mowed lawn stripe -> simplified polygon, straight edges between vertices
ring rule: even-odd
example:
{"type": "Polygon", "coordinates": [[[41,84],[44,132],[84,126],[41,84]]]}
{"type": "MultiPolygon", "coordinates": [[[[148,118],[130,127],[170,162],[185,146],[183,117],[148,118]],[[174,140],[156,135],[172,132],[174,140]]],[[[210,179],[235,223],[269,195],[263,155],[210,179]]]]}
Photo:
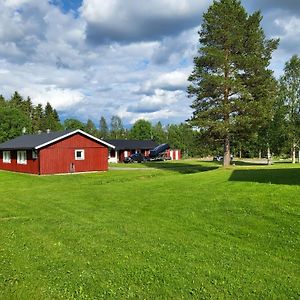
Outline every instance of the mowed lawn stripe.
{"type": "Polygon", "coordinates": [[[87,299],[136,297],[141,298],[186,298],[190,297],[213,298],[262,298],[297,298],[299,291],[299,259],[297,254],[299,250],[299,185],[277,185],[253,182],[229,181],[232,171],[219,169],[202,173],[184,174],[164,170],[151,172],[143,171],[123,171],[84,175],[40,177],[0,172],[1,218],[13,218],[1,220],[1,258],[3,258],[0,275],[1,292],[4,298],[56,299],[63,298],[87,299]]]}

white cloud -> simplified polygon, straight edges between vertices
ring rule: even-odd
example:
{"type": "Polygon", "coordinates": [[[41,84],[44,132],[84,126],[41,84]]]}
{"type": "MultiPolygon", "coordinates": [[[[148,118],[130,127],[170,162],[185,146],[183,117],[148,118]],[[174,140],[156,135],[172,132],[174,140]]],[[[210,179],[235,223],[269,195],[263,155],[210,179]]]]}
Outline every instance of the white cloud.
{"type": "Polygon", "coordinates": [[[35,86],[31,87],[26,87],[20,90],[24,95],[31,95],[31,96],[35,103],[40,103],[44,105],[48,102],[54,107],[58,110],[64,110],[72,106],[77,105],[82,102],[84,102],[85,98],[84,94],[77,90],[65,89],[58,88],[54,86],[35,86]]]}
{"type": "Polygon", "coordinates": [[[136,0],[109,0],[84,0],[80,11],[87,22],[87,36],[89,41],[95,44],[99,44],[114,41],[124,43],[144,40],[154,40],[166,36],[172,36],[199,23],[201,12],[207,7],[210,0],[201,1],[187,0],[140,0],[138,4],[136,0]]]}
{"type": "Polygon", "coordinates": [[[284,31],[284,38],[292,37],[295,38],[300,35],[300,18],[296,17],[290,17],[292,18],[287,18],[283,19],[279,18],[274,21],[276,25],[277,25],[283,29],[284,31]]]}
{"type": "MultiPolygon", "coordinates": [[[[126,124],[141,118],[167,123],[181,122],[190,117],[191,113],[189,106],[191,102],[186,95],[187,78],[193,68],[193,57],[197,54],[198,42],[198,33],[202,13],[212,1],[176,0],[85,0],[78,14],[71,12],[63,12],[48,0],[0,0],[0,70],[1,94],[8,98],[16,89],[26,96],[30,96],[36,105],[39,101],[44,104],[48,101],[65,117],[76,117],[85,122],[89,117],[97,123],[102,114],[107,118],[118,113],[126,124]]],[[[263,5],[268,37],[280,36],[281,40],[280,47],[274,54],[271,67],[279,74],[286,60],[294,53],[300,53],[299,32],[300,24],[297,14],[289,15],[293,3],[289,0],[281,4],[276,0],[276,10],[264,0],[263,5]]],[[[254,8],[259,9],[261,3],[257,0],[252,2],[254,8]]],[[[244,5],[250,5],[248,1],[243,0],[244,5]]]]}
{"type": "Polygon", "coordinates": [[[26,3],[34,2],[31,0],[2,0],[4,1],[4,5],[8,7],[17,7],[26,3]]]}
{"type": "Polygon", "coordinates": [[[190,72],[190,70],[185,70],[185,73],[184,71],[176,70],[176,71],[165,73],[159,74],[157,78],[153,78],[152,80],[147,80],[143,85],[140,90],[140,92],[148,93],[153,91],[154,90],[159,88],[161,89],[173,91],[178,90],[186,90],[188,82],[187,81],[188,75],[190,72]]]}

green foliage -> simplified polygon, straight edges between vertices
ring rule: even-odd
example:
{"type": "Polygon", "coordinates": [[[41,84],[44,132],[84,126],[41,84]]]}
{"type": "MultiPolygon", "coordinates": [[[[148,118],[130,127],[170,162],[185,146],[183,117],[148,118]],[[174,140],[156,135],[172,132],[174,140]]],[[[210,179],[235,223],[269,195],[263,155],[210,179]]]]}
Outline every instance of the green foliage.
{"type": "Polygon", "coordinates": [[[2,97],[4,96],[0,94],[0,108],[4,108],[2,107],[6,106],[6,101],[4,97],[2,97]]]}
{"type": "Polygon", "coordinates": [[[88,119],[88,120],[85,126],[84,131],[94,136],[97,136],[98,134],[97,128],[96,127],[92,120],[88,119]]]}
{"type": "Polygon", "coordinates": [[[0,96],[0,109],[6,107],[10,118],[2,118],[1,121],[2,131],[5,128],[9,128],[10,133],[0,132],[1,136],[7,139],[15,138],[17,136],[21,134],[20,127],[25,128],[27,134],[36,133],[41,130],[41,131],[45,131],[48,129],[55,131],[62,129],[62,125],[61,125],[57,111],[51,107],[50,103],[47,103],[45,110],[41,104],[34,106],[30,97],[28,97],[25,99],[16,91],[9,100],[5,100],[4,96],[0,96]],[[16,118],[20,117],[20,122],[19,126],[15,121],[9,121],[15,118],[11,116],[14,112],[16,114],[16,118]]]}
{"type": "Polygon", "coordinates": [[[16,108],[22,109],[23,103],[23,97],[16,91],[15,91],[11,98],[9,102],[9,105],[16,108]]]}
{"type": "Polygon", "coordinates": [[[111,138],[114,139],[119,139],[124,138],[125,134],[125,132],[122,121],[120,117],[116,115],[113,115],[111,118],[111,138]]]}
{"type": "Polygon", "coordinates": [[[42,130],[43,126],[44,113],[43,108],[41,104],[38,104],[37,106],[33,108],[32,119],[32,133],[37,133],[37,132],[42,130]]]}
{"type": "Polygon", "coordinates": [[[167,140],[172,149],[179,149],[182,151],[182,155],[185,156],[196,154],[194,150],[194,143],[195,133],[190,126],[184,123],[182,123],[178,125],[174,124],[169,125],[167,131],[168,135],[168,139],[167,140]]]}
{"type": "Polygon", "coordinates": [[[63,126],[65,130],[74,130],[79,129],[84,130],[85,128],[85,124],[78,120],[77,119],[69,118],[64,121],[64,126],[63,126]]]}
{"type": "Polygon", "coordinates": [[[164,129],[161,122],[160,121],[152,127],[152,131],[153,139],[154,141],[160,144],[163,143],[165,143],[167,139],[166,131],[164,129]]]}
{"type": "Polygon", "coordinates": [[[129,133],[129,135],[131,139],[142,140],[148,140],[152,139],[152,126],[150,122],[146,120],[142,119],[138,120],[133,124],[133,125],[129,133]]]}
{"type": "Polygon", "coordinates": [[[5,107],[1,107],[0,110],[0,142],[4,142],[5,141],[16,137],[22,134],[23,128],[27,128],[26,129],[30,128],[30,126],[31,120],[25,114],[25,113],[15,107],[12,107],[9,106],[5,107]]]}
{"type": "Polygon", "coordinates": [[[49,102],[48,101],[45,107],[44,114],[42,114],[41,127],[42,130],[45,131],[49,129],[52,131],[57,131],[61,129],[62,129],[61,123],[60,122],[59,117],[55,109],[54,110],[49,102]]]}
{"type": "Polygon", "coordinates": [[[280,95],[283,102],[286,108],[286,117],[285,115],[286,123],[286,129],[288,141],[291,148],[295,149],[296,145],[300,146],[299,144],[300,138],[300,58],[295,54],[285,65],[284,71],[284,75],[280,79],[280,95]]]}
{"type": "Polygon", "coordinates": [[[104,116],[101,116],[100,120],[99,129],[99,137],[102,139],[107,139],[109,136],[109,131],[108,126],[106,120],[104,116]]]}
{"type": "Polygon", "coordinates": [[[299,294],[299,213],[300,169],[286,164],[273,167],[239,167],[229,170],[220,169],[204,172],[218,165],[193,161],[167,164],[171,169],[144,171],[113,171],[104,173],[66,176],[45,176],[39,177],[0,171],[0,218],[1,222],[0,299],[122,299],[126,298],[151,299],[297,299],[299,294]],[[184,174],[190,169],[199,170],[194,173],[184,174]]]}
{"type": "Polygon", "coordinates": [[[201,46],[199,50],[199,56],[194,59],[195,68],[189,78],[191,84],[188,89],[189,96],[194,98],[192,106],[194,112],[190,123],[217,140],[223,141],[224,147],[224,165],[228,165],[230,160],[230,142],[234,134],[238,135],[250,133],[257,129],[271,119],[270,109],[275,96],[276,84],[271,71],[267,69],[270,61],[272,52],[277,46],[278,40],[266,40],[260,24],[262,17],[258,11],[249,16],[238,0],[221,0],[214,2],[203,16],[203,22],[199,34],[201,46]]]}

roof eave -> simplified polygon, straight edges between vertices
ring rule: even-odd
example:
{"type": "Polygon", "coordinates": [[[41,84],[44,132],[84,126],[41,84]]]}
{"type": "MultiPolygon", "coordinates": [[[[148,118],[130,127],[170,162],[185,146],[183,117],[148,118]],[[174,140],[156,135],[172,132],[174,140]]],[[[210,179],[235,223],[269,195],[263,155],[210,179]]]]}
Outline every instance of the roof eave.
{"type": "Polygon", "coordinates": [[[79,129],[72,131],[66,134],[51,140],[45,143],[36,146],[33,148],[37,150],[44,147],[48,145],[58,141],[75,134],[78,133],[79,133],[92,139],[98,142],[107,146],[107,147],[115,149],[115,146],[112,145],[91,135],[79,129]]]}

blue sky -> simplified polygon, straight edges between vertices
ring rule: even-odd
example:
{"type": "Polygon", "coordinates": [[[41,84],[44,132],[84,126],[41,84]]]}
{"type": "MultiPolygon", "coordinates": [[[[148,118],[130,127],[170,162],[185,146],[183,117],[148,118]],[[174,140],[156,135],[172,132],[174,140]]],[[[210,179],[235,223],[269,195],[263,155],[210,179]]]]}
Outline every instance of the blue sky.
{"type": "Polygon", "coordinates": [[[77,12],[80,7],[82,4],[82,0],[50,0],[49,2],[53,4],[54,5],[58,6],[62,11],[66,13],[70,11],[73,12],[77,12]]]}
{"type": "MultiPolygon", "coordinates": [[[[62,119],[74,117],[84,121],[91,119],[98,125],[100,117],[104,116],[109,120],[112,115],[117,114],[123,119],[124,124],[131,124],[139,118],[147,119],[154,123],[160,120],[165,124],[182,122],[191,116],[190,101],[186,96],[187,78],[193,67],[193,59],[199,46],[197,32],[200,27],[202,15],[213,1],[209,0],[87,0],[80,1],[45,0],[0,0],[0,94],[9,97],[17,89],[23,96],[30,96],[35,104],[50,102],[58,111],[62,119]]],[[[271,66],[277,77],[281,75],[285,62],[294,54],[300,54],[300,1],[290,0],[254,0],[250,1],[242,0],[243,4],[249,13],[260,9],[264,17],[262,25],[268,38],[280,37],[281,41],[278,50],[274,53],[271,66]]]]}

